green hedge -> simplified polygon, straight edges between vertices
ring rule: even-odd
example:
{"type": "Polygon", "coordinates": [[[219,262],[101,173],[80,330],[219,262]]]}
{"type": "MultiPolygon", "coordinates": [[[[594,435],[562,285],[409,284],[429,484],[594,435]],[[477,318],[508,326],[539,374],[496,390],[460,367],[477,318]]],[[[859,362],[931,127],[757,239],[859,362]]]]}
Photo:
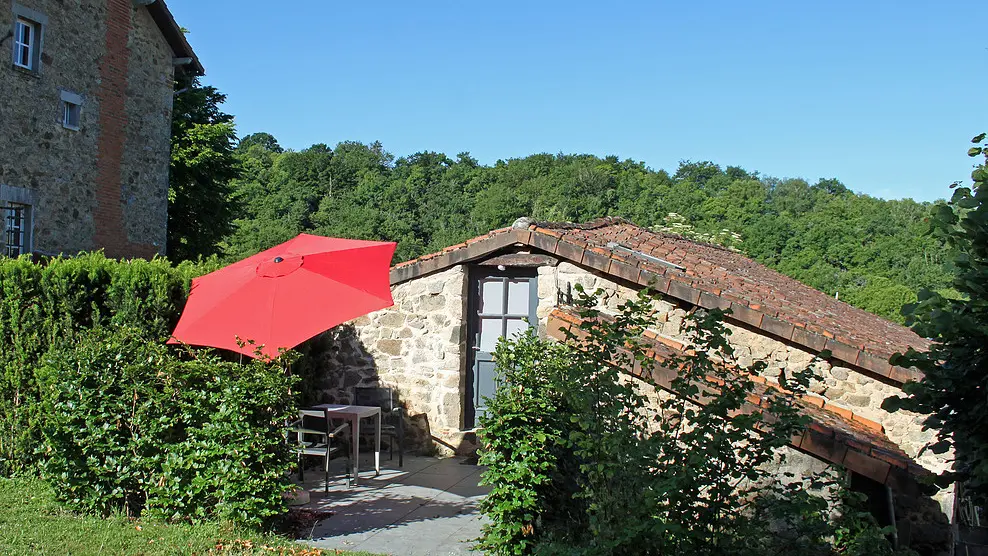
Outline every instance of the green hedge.
{"type": "Polygon", "coordinates": [[[258,527],[286,510],[281,495],[291,485],[286,473],[294,459],[283,438],[283,425],[295,409],[290,391],[292,380],[278,365],[252,359],[246,364],[224,361],[206,352],[183,358],[158,342],[145,339],[142,331],[126,327],[97,328],[78,335],[76,342],[53,349],[44,359],[39,378],[44,415],[42,476],[55,485],[58,496],[78,509],[106,515],[120,511],[173,521],[201,521],[215,518],[258,527]]]}
{"type": "Polygon", "coordinates": [[[216,261],[173,266],[165,259],[116,261],[95,253],[37,263],[26,257],[0,261],[0,475],[40,474],[51,483],[60,498],[77,508],[100,514],[123,512],[180,521],[218,518],[258,527],[284,511],[282,497],[291,458],[283,441],[281,427],[294,409],[290,379],[278,365],[252,361],[242,366],[206,352],[193,353],[163,345],[184,307],[191,279],[218,267],[216,261]]]}
{"type": "Polygon", "coordinates": [[[215,264],[185,264],[174,267],[165,259],[121,261],[108,259],[99,252],[71,258],[58,258],[42,263],[32,262],[27,256],[16,259],[0,258],[0,401],[0,472],[7,475],[27,471],[37,462],[39,393],[36,373],[43,355],[57,343],[96,325],[134,327],[149,339],[164,340],[176,322],[187,295],[190,278],[213,268],[215,264]]]}

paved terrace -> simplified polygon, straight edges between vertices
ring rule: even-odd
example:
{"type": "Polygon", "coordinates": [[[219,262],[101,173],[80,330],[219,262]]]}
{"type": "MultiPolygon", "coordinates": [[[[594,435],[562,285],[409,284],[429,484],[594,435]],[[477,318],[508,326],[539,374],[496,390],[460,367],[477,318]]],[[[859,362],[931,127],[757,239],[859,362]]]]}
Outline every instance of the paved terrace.
{"type": "MultiPolygon", "coordinates": [[[[332,512],[332,516],[316,523],[305,543],[322,549],[341,549],[402,556],[466,555],[471,553],[472,541],[480,536],[482,520],[477,507],[488,489],[477,485],[483,468],[469,463],[462,458],[444,458],[405,456],[403,468],[397,466],[397,458],[389,460],[386,452],[382,452],[382,471],[379,477],[373,478],[373,454],[361,454],[361,480],[356,487],[347,488],[343,473],[345,459],[339,458],[332,460],[329,493],[325,495],[321,470],[312,468],[305,475],[305,488],[309,490],[311,498],[307,508],[332,512]]],[[[315,463],[317,458],[307,458],[310,463],[315,463]]]]}

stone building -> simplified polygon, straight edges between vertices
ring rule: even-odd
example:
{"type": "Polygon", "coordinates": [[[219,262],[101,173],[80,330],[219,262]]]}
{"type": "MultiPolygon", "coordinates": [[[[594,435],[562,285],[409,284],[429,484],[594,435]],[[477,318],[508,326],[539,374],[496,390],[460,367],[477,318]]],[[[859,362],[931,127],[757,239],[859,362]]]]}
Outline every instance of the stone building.
{"type": "Polygon", "coordinates": [[[176,71],[199,75],[203,69],[163,0],[16,0],[0,8],[0,153],[0,235],[3,239],[1,255],[73,253],[101,248],[114,257],[148,257],[165,251],[167,225],[167,198],[173,87],[176,71]]]}
{"type": "Polygon", "coordinates": [[[604,219],[586,224],[530,223],[523,218],[513,228],[502,229],[391,268],[394,305],[329,332],[332,343],[319,386],[324,401],[348,401],[353,385],[394,385],[407,410],[416,448],[460,453],[475,450],[476,417],[484,410],[482,399],[496,389],[491,353],[499,338],[535,325],[541,334],[560,339],[560,328],[577,325],[580,316],[566,304],[576,284],[605,290],[611,308],[649,284],[663,296],[655,307],[659,324],[650,334],[659,365],[649,378],[634,369],[628,373],[646,389],[650,382],[667,389],[675,372],[661,362],[689,345],[681,327],[688,312],[704,308],[731,309],[727,324],[740,366],[763,360],[768,365],[757,380],[766,388],[777,385],[780,372],[814,366],[818,378],[801,402],[813,423],[802,437],[792,440],[785,471],[810,474],[836,463],[851,472],[855,484],[875,502],[884,521],[898,524],[899,537],[924,553],[937,553],[948,541],[948,518],[953,512],[953,492],[945,489],[931,498],[922,493],[917,479],[946,468],[949,456],[922,450],[933,434],[922,429],[922,415],[884,411],[880,404],[906,382],[920,377],[917,370],[889,365],[889,356],[909,348],[928,349],[928,342],[908,329],[851,306],[759,264],[734,251],[644,229],[620,219],[604,219]],[[826,361],[816,357],[826,349],[832,354],[826,361]]]}

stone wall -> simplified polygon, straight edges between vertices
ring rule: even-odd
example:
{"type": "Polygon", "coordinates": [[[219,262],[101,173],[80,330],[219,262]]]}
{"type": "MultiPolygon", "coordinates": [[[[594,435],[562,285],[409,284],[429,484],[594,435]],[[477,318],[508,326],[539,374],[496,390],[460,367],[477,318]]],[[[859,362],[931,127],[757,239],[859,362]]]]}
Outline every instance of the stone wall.
{"type": "Polygon", "coordinates": [[[131,61],[128,66],[128,84],[125,111],[127,120],[126,133],[120,173],[120,201],[123,207],[123,232],[129,244],[147,246],[163,254],[167,238],[167,226],[171,128],[174,87],[173,51],[152,19],[148,9],[134,9],[128,43],[131,61]]]}
{"type": "MultiPolygon", "coordinates": [[[[828,464],[810,455],[800,452],[792,447],[786,447],[779,451],[779,455],[773,463],[766,466],[773,477],[784,484],[790,484],[794,482],[807,482],[810,478],[818,475],[828,469],[828,464]]],[[[657,420],[659,404],[668,400],[674,395],[666,390],[659,389],[640,379],[627,375],[621,378],[622,383],[631,383],[637,393],[646,397],[648,401],[645,416],[651,421],[657,420]]],[[[686,404],[693,409],[698,411],[700,408],[693,404],[686,404]]]]}
{"type": "Polygon", "coordinates": [[[318,396],[321,401],[331,402],[350,401],[353,386],[394,386],[408,415],[409,446],[412,451],[427,452],[437,449],[445,452],[468,451],[474,446],[464,446],[466,433],[461,431],[463,404],[465,398],[467,277],[465,267],[457,266],[448,270],[394,286],[392,290],[395,306],[352,321],[353,328],[341,327],[329,333],[331,346],[324,355],[318,396]]]}
{"type": "MultiPolygon", "coordinates": [[[[900,546],[907,546],[923,555],[945,554],[949,547],[949,520],[952,492],[944,489],[939,495],[932,497],[897,492],[893,498],[893,510],[900,546]]],[[[808,454],[788,446],[779,450],[776,459],[764,466],[774,481],[784,484],[802,483],[806,488],[813,477],[822,477],[830,467],[828,463],[808,454]]],[[[637,392],[645,396],[649,401],[646,409],[649,419],[656,419],[660,401],[668,400],[673,394],[629,375],[621,380],[633,384],[637,392]]],[[[754,348],[749,355],[757,359],[772,358],[778,367],[784,360],[779,355],[773,356],[764,354],[760,343],[746,342],[751,339],[735,336],[731,339],[743,345],[737,349],[754,348]]],[[[833,367],[829,367],[825,382],[834,381],[846,371],[851,378],[862,374],[843,367],[833,367]]],[[[792,364],[805,366],[809,360],[808,354],[788,358],[792,364]]],[[[813,494],[834,496],[836,485],[829,485],[813,494]]],[[[839,478],[838,469],[832,469],[832,478],[839,478]]]]}
{"type": "MultiPolygon", "coordinates": [[[[16,0],[16,4],[46,16],[40,71],[33,73],[14,67],[11,60],[12,45],[10,37],[0,44],[0,163],[0,184],[32,190],[33,250],[44,253],[72,253],[106,246],[111,255],[146,256],[164,251],[167,219],[167,184],[173,71],[171,51],[144,7],[136,6],[129,0],[16,0]],[[61,91],[77,94],[83,98],[79,131],[63,128],[61,91]],[[100,86],[113,85],[113,94],[119,97],[119,110],[107,110],[100,86]],[[123,67],[114,70],[118,82],[107,82],[108,58],[124,55],[123,67]],[[107,48],[111,20],[116,22],[119,41],[107,48]],[[101,213],[97,197],[101,185],[110,192],[102,208],[112,210],[101,213]],[[114,158],[119,164],[110,168],[99,167],[100,153],[106,161],[114,158]],[[97,240],[101,227],[107,232],[97,240]]],[[[13,13],[10,2],[0,6],[0,38],[13,28],[13,13]]]]}

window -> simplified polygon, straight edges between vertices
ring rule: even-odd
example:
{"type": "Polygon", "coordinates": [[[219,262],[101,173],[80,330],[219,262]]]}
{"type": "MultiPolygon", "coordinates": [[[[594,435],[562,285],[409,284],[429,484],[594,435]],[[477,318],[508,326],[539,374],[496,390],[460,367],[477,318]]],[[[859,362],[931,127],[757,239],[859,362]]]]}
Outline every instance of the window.
{"type": "Polygon", "coordinates": [[[21,204],[7,202],[0,205],[0,217],[3,223],[3,242],[1,254],[10,257],[16,257],[30,252],[30,206],[21,204]]]}
{"type": "Polygon", "coordinates": [[[37,30],[38,24],[22,18],[18,18],[15,25],[14,48],[14,64],[25,69],[35,71],[35,52],[38,48],[37,41],[38,34],[37,30]]]}
{"type": "Polygon", "coordinates": [[[15,2],[13,6],[13,63],[14,67],[37,74],[41,72],[41,54],[44,31],[48,21],[44,14],[20,5],[15,2]]]}
{"type": "Polygon", "coordinates": [[[79,95],[71,92],[63,90],[60,95],[63,107],[62,114],[62,124],[64,128],[79,131],[81,123],[81,111],[83,102],[83,98],[79,95]]]}
{"type": "Polygon", "coordinates": [[[80,105],[67,102],[63,102],[64,107],[63,116],[63,127],[74,130],[78,130],[80,123],[81,107],[80,105]]]}

